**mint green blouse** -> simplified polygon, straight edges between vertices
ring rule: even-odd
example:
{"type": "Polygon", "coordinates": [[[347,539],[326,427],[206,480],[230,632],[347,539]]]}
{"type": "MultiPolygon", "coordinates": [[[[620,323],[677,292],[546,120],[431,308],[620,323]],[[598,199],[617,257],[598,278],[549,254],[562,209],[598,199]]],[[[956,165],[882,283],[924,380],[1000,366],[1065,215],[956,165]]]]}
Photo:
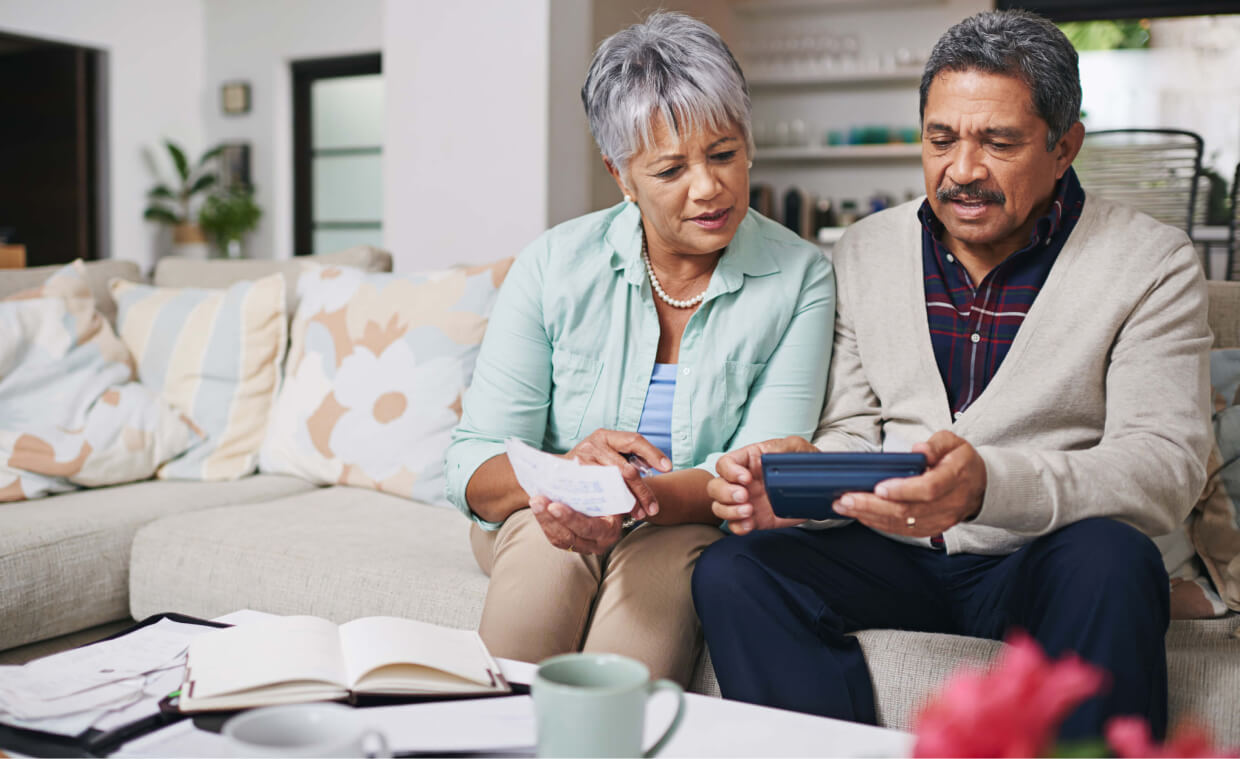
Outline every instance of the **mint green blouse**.
{"type": "MultiPolygon", "coordinates": [[[[652,291],[641,257],[640,211],[628,202],[560,224],[533,241],[517,258],[501,287],[479,354],[471,385],[464,397],[462,418],[446,451],[446,493],[449,500],[487,530],[500,527],[473,514],[465,499],[466,485],[481,463],[504,452],[504,440],[512,436],[543,450],[563,454],[595,429],[637,430],[654,366],[660,329],[652,291]]],[[[752,442],[789,435],[813,436],[823,402],[833,335],[836,284],[831,264],[817,247],[750,208],[713,273],[701,305],[688,322],[681,339],[671,424],[673,469],[700,467],[712,473],[721,453],[752,442]]]]}

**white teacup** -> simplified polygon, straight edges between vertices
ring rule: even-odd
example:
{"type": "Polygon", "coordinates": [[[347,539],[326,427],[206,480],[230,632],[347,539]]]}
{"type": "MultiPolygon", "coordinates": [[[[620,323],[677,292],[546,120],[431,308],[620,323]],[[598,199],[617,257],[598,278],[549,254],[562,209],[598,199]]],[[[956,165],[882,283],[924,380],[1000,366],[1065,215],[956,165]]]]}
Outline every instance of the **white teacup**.
{"type": "Polygon", "coordinates": [[[384,735],[365,724],[362,713],[344,705],[332,703],[312,703],[263,707],[244,712],[226,722],[221,732],[229,741],[237,756],[334,757],[391,757],[384,735]]]}

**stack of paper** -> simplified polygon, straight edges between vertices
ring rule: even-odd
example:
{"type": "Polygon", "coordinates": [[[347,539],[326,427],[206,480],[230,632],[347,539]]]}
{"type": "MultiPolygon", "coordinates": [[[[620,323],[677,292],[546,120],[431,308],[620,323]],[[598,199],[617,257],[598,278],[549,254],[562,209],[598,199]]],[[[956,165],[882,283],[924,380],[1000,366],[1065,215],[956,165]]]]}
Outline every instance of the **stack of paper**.
{"type": "Polygon", "coordinates": [[[520,485],[531,498],[541,495],[554,502],[562,503],[587,516],[599,516],[630,513],[636,501],[617,466],[587,465],[538,450],[514,438],[505,441],[508,457],[520,485]]]}
{"type": "Polygon", "coordinates": [[[164,620],[121,637],[35,660],[20,666],[0,666],[0,723],[60,735],[77,736],[91,728],[106,731],[157,712],[159,699],[178,688],[183,676],[186,649],[192,636],[213,628],[164,620]]]}

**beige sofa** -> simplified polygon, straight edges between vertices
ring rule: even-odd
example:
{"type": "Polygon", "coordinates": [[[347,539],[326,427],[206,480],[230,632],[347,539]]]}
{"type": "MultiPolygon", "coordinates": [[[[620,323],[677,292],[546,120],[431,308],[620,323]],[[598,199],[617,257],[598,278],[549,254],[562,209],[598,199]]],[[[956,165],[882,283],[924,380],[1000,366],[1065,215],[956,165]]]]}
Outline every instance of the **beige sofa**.
{"type": "MultiPolygon", "coordinates": [[[[235,482],[211,483],[153,481],[71,493],[35,501],[0,504],[0,651],[112,622],[171,610],[207,618],[245,607],[280,614],[310,613],[341,621],[365,615],[392,614],[458,627],[477,627],[487,585],[468,548],[466,521],[458,513],[369,490],[344,487],[318,488],[296,478],[259,474],[235,482]]],[[[1189,714],[1209,723],[1224,742],[1240,746],[1240,640],[1232,636],[1240,625],[1240,615],[1233,613],[1220,620],[1173,622],[1168,638],[1172,719],[1189,714]]],[[[907,729],[917,705],[959,664],[988,662],[1002,644],[964,637],[872,629],[858,634],[870,665],[883,725],[907,729]]],[[[164,260],[153,276],[157,285],[221,286],[237,278],[259,276],[278,266],[292,273],[297,262],[194,262],[164,260]]],[[[1240,346],[1240,284],[1211,283],[1211,318],[1218,346],[1240,346]]],[[[135,265],[107,260],[89,265],[101,308],[112,308],[103,284],[110,275],[139,279],[135,265]]],[[[375,250],[357,249],[333,255],[335,262],[390,270],[390,258],[375,250]]],[[[702,657],[692,688],[703,693],[718,694],[708,656],[702,657]]],[[[0,273],[0,297],[33,284],[0,273]]],[[[49,273],[30,270],[14,276],[37,281],[49,273]]]]}

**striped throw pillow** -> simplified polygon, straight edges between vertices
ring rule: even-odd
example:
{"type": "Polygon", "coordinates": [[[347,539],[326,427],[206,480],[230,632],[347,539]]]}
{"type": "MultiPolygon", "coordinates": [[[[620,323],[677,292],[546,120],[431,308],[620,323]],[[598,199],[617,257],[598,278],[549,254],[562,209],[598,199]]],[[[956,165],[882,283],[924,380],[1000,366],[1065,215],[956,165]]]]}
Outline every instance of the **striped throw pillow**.
{"type": "Polygon", "coordinates": [[[156,474],[160,479],[233,480],[253,472],[278,385],[287,338],[284,279],[278,274],[251,281],[241,282],[223,290],[154,287],[115,279],[109,284],[118,306],[118,334],[136,360],[139,380],[196,423],[205,439],[180,457],[162,466],[156,474]]]}

